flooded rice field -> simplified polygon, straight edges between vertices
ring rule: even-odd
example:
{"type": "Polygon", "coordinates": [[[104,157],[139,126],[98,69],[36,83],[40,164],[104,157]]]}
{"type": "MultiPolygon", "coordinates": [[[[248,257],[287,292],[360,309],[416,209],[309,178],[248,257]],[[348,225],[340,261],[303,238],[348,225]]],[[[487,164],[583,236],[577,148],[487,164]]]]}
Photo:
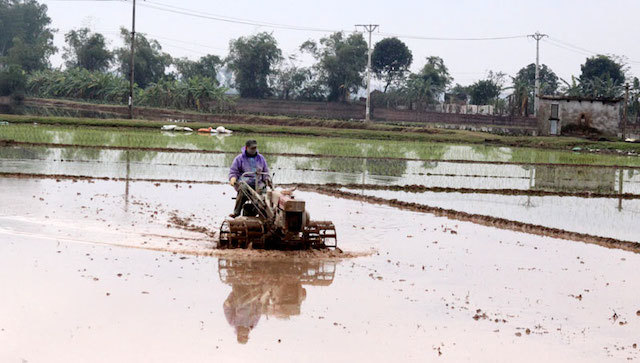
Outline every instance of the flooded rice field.
{"type": "MultiPolygon", "coordinates": [[[[267,154],[266,158],[277,182],[282,184],[301,183],[373,184],[382,185],[419,185],[428,187],[483,189],[506,189],[560,192],[587,192],[611,194],[629,193],[640,194],[640,168],[631,167],[512,164],[473,163],[442,161],[427,161],[369,158],[297,156],[276,156],[267,154]]],[[[54,147],[21,145],[0,147],[0,172],[19,172],[119,178],[141,178],[158,179],[171,175],[173,179],[223,182],[227,180],[228,168],[237,153],[219,153],[175,152],[140,150],[122,150],[74,147],[54,147]]]]}
{"type": "Polygon", "coordinates": [[[155,151],[197,150],[235,153],[239,151],[247,138],[255,138],[259,143],[261,152],[268,155],[304,155],[317,157],[332,156],[359,158],[388,158],[424,161],[456,161],[517,164],[555,164],[619,166],[640,167],[640,157],[613,154],[607,155],[583,152],[572,152],[525,148],[498,147],[487,145],[460,145],[412,141],[408,142],[387,140],[350,139],[341,137],[331,138],[313,136],[238,134],[230,136],[159,131],[162,123],[158,122],[158,130],[136,130],[30,125],[4,125],[0,131],[0,140],[9,140],[18,142],[83,146],[116,147],[131,149],[145,149],[155,151]]]}
{"type": "Polygon", "coordinates": [[[463,212],[519,221],[526,223],[561,229],[598,236],[631,241],[640,243],[640,226],[637,222],[640,217],[640,199],[629,200],[612,198],[590,198],[547,196],[506,195],[463,193],[435,193],[431,192],[417,193],[411,193],[399,191],[344,189],[346,190],[383,198],[416,203],[463,212]]]}
{"type": "MultiPolygon", "coordinates": [[[[510,362],[623,361],[640,359],[640,280],[636,279],[640,255],[632,249],[610,248],[544,234],[544,227],[638,243],[636,222],[640,207],[636,160],[618,156],[584,155],[596,159],[595,166],[566,152],[550,160],[505,157],[522,151],[502,148],[489,151],[485,159],[453,150],[468,150],[468,146],[424,145],[447,149],[437,160],[422,160],[419,151],[405,151],[401,159],[376,158],[371,155],[320,157],[304,142],[266,154],[278,184],[300,184],[295,196],[304,199],[313,219],[334,221],[342,253],[215,250],[220,222],[233,209],[235,191],[224,183],[235,149],[220,147],[215,138],[202,137],[211,142],[211,153],[11,144],[0,147],[0,281],[5,297],[0,304],[0,361],[56,362],[95,361],[280,361],[284,359],[311,361],[467,361],[510,362]],[[439,215],[401,207],[400,203],[385,205],[368,198],[402,201],[453,211],[439,215]],[[525,233],[499,227],[498,219],[540,226],[540,233],[525,233]],[[455,211],[486,216],[481,224],[457,218],[455,211]],[[340,190],[356,194],[362,198],[341,198],[340,190]]],[[[37,142],[73,144],[61,130],[57,137],[37,142]]],[[[219,141],[235,148],[245,139],[241,134],[219,141]]],[[[338,140],[328,140],[335,153],[338,140]]],[[[114,134],[105,134],[104,140],[115,140],[114,134]]]]}

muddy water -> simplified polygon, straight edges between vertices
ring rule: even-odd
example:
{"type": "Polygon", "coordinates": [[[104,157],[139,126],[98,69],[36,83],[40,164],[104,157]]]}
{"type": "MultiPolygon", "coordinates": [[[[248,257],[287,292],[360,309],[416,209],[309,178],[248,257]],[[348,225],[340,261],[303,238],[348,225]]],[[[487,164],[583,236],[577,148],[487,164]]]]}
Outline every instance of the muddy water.
{"type": "Polygon", "coordinates": [[[512,220],[575,232],[630,241],[640,242],[640,227],[637,222],[640,211],[640,200],[627,200],[612,198],[592,198],[541,196],[498,195],[450,193],[409,193],[398,191],[384,191],[358,190],[359,193],[390,199],[394,199],[464,212],[512,220]]]}
{"type": "Polygon", "coordinates": [[[298,197],[306,199],[313,218],[335,220],[341,247],[348,251],[376,251],[370,256],[345,259],[254,255],[197,256],[210,249],[214,239],[207,234],[233,206],[226,186],[108,182],[0,179],[0,282],[5,298],[0,301],[0,362],[149,361],[351,361],[532,361],[616,361],[638,358],[640,326],[637,271],[640,255],[579,243],[506,231],[380,206],[299,192],[298,197]],[[202,230],[177,229],[171,223],[172,211],[202,230]]]}
{"type": "MultiPolygon", "coordinates": [[[[624,193],[640,194],[640,169],[546,165],[529,165],[433,162],[399,160],[274,156],[266,155],[278,183],[320,183],[402,185],[416,184],[430,187],[537,190],[557,192],[569,192],[624,193]]],[[[225,154],[214,154],[79,148],[50,148],[30,146],[0,147],[0,171],[120,178],[143,178],[160,179],[170,175],[174,179],[224,182],[227,178],[229,165],[235,155],[231,153],[225,154]]]]}

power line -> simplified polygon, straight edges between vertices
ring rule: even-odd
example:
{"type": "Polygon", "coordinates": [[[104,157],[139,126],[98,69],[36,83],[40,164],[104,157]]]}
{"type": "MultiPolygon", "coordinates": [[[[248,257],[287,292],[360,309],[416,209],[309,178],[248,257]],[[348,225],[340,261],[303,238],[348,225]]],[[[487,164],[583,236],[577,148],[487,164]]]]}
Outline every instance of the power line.
{"type": "Polygon", "coordinates": [[[217,14],[209,13],[205,12],[172,5],[164,3],[152,1],[146,1],[149,3],[168,8],[175,9],[192,13],[206,15],[210,17],[218,18],[223,19],[227,21],[231,21],[238,22],[242,24],[255,25],[261,26],[276,27],[280,27],[288,29],[303,30],[317,31],[328,32],[336,32],[337,30],[313,27],[300,26],[277,23],[246,19],[233,17],[217,14]]]}
{"type": "MultiPolygon", "coordinates": [[[[211,13],[167,4],[155,1],[144,1],[138,5],[156,10],[205,19],[217,21],[247,25],[266,27],[277,29],[318,32],[331,33],[337,32],[350,33],[355,33],[355,31],[293,25],[240,18],[211,13]]],[[[390,33],[376,33],[383,36],[422,40],[445,41],[481,41],[504,40],[526,38],[526,34],[520,35],[485,37],[440,37],[390,33]]],[[[46,0],[49,1],[107,1],[115,2],[120,1],[127,2],[132,0],[46,0]]]]}
{"type": "Polygon", "coordinates": [[[542,41],[544,42],[558,48],[562,49],[578,54],[586,56],[590,56],[596,53],[588,53],[564,46],[559,43],[557,43],[550,39],[547,39],[542,41]]]}
{"type": "MultiPolygon", "coordinates": [[[[549,38],[550,44],[555,46],[561,48],[581,54],[589,56],[594,55],[606,54],[606,52],[596,52],[589,50],[555,38],[549,38]]],[[[627,61],[631,63],[640,64],[640,61],[632,60],[627,59],[627,61]]]]}
{"type": "MultiPolygon", "coordinates": [[[[327,28],[309,27],[283,24],[230,17],[217,14],[213,14],[175,6],[153,1],[146,1],[140,5],[158,10],[207,19],[240,24],[248,25],[269,27],[279,29],[307,31],[322,32],[335,32],[354,33],[354,31],[339,30],[327,28]]],[[[453,41],[480,41],[503,40],[511,39],[526,38],[528,35],[499,36],[497,37],[469,37],[465,38],[445,37],[438,37],[411,35],[388,33],[377,33],[381,35],[402,38],[426,40],[453,41]]]]}
{"type": "MultiPolygon", "coordinates": [[[[354,33],[354,31],[340,30],[333,29],[292,25],[247,19],[232,17],[195,10],[154,1],[145,1],[138,5],[156,10],[204,19],[239,24],[289,30],[331,33],[335,32],[354,33]]],[[[437,41],[493,41],[519,39],[529,37],[525,34],[505,36],[483,37],[441,37],[391,33],[376,33],[382,36],[391,37],[420,40],[437,41]]],[[[555,38],[550,38],[547,40],[542,40],[549,44],[570,51],[585,55],[590,55],[603,54],[577,46],[571,44],[555,38]]],[[[132,0],[46,0],[44,1],[59,2],[128,2],[132,0]]],[[[629,60],[629,63],[640,64],[640,61],[633,60],[629,60]]]]}
{"type": "Polygon", "coordinates": [[[404,34],[384,33],[377,33],[383,36],[403,38],[412,39],[422,40],[445,41],[479,41],[502,40],[517,39],[521,38],[525,38],[528,36],[526,35],[501,36],[497,37],[468,37],[464,38],[448,37],[434,37],[411,35],[404,34]]]}
{"type": "Polygon", "coordinates": [[[172,7],[171,8],[164,5],[156,5],[157,3],[150,4],[142,3],[141,6],[161,11],[184,15],[199,18],[224,22],[256,26],[267,27],[277,29],[279,29],[309,31],[320,32],[338,32],[339,30],[319,28],[305,27],[281,24],[254,21],[250,20],[242,20],[234,18],[230,18],[213,15],[208,15],[205,13],[195,12],[195,11],[182,8],[172,7]]]}

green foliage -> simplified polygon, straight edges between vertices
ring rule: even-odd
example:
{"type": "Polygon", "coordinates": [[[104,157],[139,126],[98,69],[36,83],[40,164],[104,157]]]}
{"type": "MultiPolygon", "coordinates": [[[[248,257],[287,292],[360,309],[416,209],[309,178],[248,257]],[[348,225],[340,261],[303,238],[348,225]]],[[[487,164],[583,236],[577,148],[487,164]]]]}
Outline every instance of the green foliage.
{"type": "Polygon", "coordinates": [[[186,80],[197,77],[206,77],[216,82],[217,82],[217,77],[218,71],[224,62],[221,58],[215,55],[208,54],[208,55],[201,57],[198,61],[194,61],[184,58],[174,59],[174,65],[176,68],[178,74],[178,78],[182,80],[186,80]]]}
{"type": "Polygon", "coordinates": [[[404,88],[404,92],[408,98],[417,104],[418,108],[422,108],[426,105],[431,105],[437,103],[452,80],[442,58],[435,56],[431,56],[426,58],[426,63],[423,67],[420,72],[414,74],[410,74],[407,80],[404,88]]]}
{"type": "Polygon", "coordinates": [[[181,109],[192,109],[200,111],[227,111],[232,107],[232,103],[225,94],[226,89],[218,86],[218,82],[210,78],[196,76],[187,80],[163,80],[157,83],[152,84],[139,94],[138,102],[143,105],[155,107],[167,107],[181,109]]]}
{"type": "Polygon", "coordinates": [[[457,83],[456,85],[450,89],[449,94],[450,99],[444,101],[447,103],[452,103],[461,102],[466,103],[470,99],[469,90],[469,86],[463,86],[457,83]]]}
{"type": "Polygon", "coordinates": [[[83,68],[72,68],[65,71],[53,70],[38,71],[33,73],[28,77],[27,84],[27,92],[31,95],[39,97],[52,98],[70,98],[90,100],[99,100],[104,102],[121,103],[127,102],[129,93],[129,83],[126,79],[110,73],[95,72],[91,72],[83,68]]]}
{"type": "Polygon", "coordinates": [[[24,70],[28,72],[49,67],[49,56],[55,53],[56,49],[53,45],[53,29],[49,28],[51,20],[47,15],[47,6],[34,0],[0,0],[0,63],[19,65],[24,70]]]}
{"type": "Polygon", "coordinates": [[[355,33],[345,38],[343,32],[336,32],[327,37],[321,39],[319,45],[312,41],[308,41],[302,44],[300,49],[311,54],[316,58],[317,62],[314,67],[318,73],[320,83],[328,89],[329,93],[327,97],[329,101],[347,101],[350,93],[356,93],[363,84],[363,73],[366,67],[368,47],[361,33],[355,33]]]}
{"type": "Polygon", "coordinates": [[[274,95],[278,98],[287,100],[291,99],[300,100],[324,100],[324,90],[317,80],[313,68],[302,67],[295,65],[296,55],[289,56],[289,62],[280,62],[276,70],[270,79],[270,83],[274,91],[274,95]]]}
{"type": "Polygon", "coordinates": [[[411,52],[405,43],[396,38],[386,38],[376,43],[372,56],[372,70],[377,77],[385,81],[384,93],[393,82],[401,80],[408,71],[413,59],[411,52]]]}
{"type": "MultiPolygon", "coordinates": [[[[512,80],[514,93],[514,111],[522,115],[533,114],[535,91],[535,64],[531,63],[525,67],[521,68],[512,80]]],[[[558,88],[558,78],[554,72],[546,65],[542,64],[539,69],[540,89],[541,95],[553,95],[557,94],[558,88]]]]}
{"type": "Polygon", "coordinates": [[[4,68],[0,68],[0,96],[13,96],[19,98],[23,96],[26,82],[26,76],[24,71],[19,66],[15,65],[11,65],[4,68]]]}
{"type": "Polygon", "coordinates": [[[579,78],[583,96],[598,97],[609,97],[607,98],[619,97],[623,94],[625,78],[624,70],[625,66],[620,60],[610,56],[602,55],[598,55],[593,57],[587,58],[585,63],[581,67],[581,74],[579,78]]]}
{"type": "Polygon", "coordinates": [[[574,76],[571,76],[571,81],[569,82],[564,79],[559,79],[561,80],[563,84],[560,90],[561,93],[567,96],[571,96],[576,97],[583,96],[581,86],[579,82],[579,79],[574,76]]]}
{"type": "MultiPolygon", "coordinates": [[[[143,89],[151,83],[157,82],[166,77],[165,70],[171,63],[171,59],[170,55],[163,53],[161,45],[155,40],[150,40],[140,33],[136,33],[135,39],[134,60],[134,82],[143,89]]],[[[120,73],[126,78],[130,78],[130,62],[131,36],[127,29],[121,28],[120,30],[125,46],[115,50],[119,66],[120,73]]]]}
{"type": "Polygon", "coordinates": [[[587,82],[596,79],[603,79],[610,78],[614,83],[623,84],[625,80],[625,76],[623,70],[623,65],[616,62],[615,60],[608,56],[602,55],[598,55],[593,57],[587,58],[585,64],[581,65],[581,69],[580,82],[587,82]]]}
{"type": "Polygon", "coordinates": [[[65,59],[67,68],[74,68],[78,67],[86,69],[90,71],[107,71],[114,56],[107,48],[104,36],[98,33],[91,33],[90,29],[86,28],[81,28],[76,30],[72,30],[65,34],[65,40],[67,45],[64,49],[63,59],[65,59]]]}
{"type": "Polygon", "coordinates": [[[230,48],[229,55],[227,59],[228,64],[234,74],[236,87],[242,97],[262,98],[272,95],[272,90],[269,86],[268,77],[275,72],[274,67],[276,63],[280,61],[282,52],[278,47],[276,39],[269,33],[263,32],[249,37],[241,37],[230,41],[230,48]]]}
{"type": "MultiPolygon", "coordinates": [[[[91,72],[81,68],[73,68],[65,71],[39,71],[30,75],[27,82],[27,92],[33,96],[47,98],[68,98],[88,100],[95,100],[112,103],[128,103],[129,83],[126,79],[114,74],[98,72],[91,72]]],[[[219,87],[216,82],[209,78],[195,77],[186,81],[164,80],[152,84],[143,90],[136,87],[134,91],[136,104],[148,106],[184,109],[192,109],[202,111],[224,111],[232,107],[232,103],[225,94],[226,89],[219,87]]]]}
{"type": "Polygon", "coordinates": [[[503,86],[505,74],[501,72],[494,73],[490,70],[487,78],[483,80],[480,80],[469,86],[469,94],[471,98],[471,104],[478,105],[486,105],[495,103],[499,96],[503,86]]]}
{"type": "Polygon", "coordinates": [[[501,88],[492,81],[487,79],[488,80],[481,80],[476,82],[470,86],[471,103],[477,105],[484,105],[488,104],[499,96],[501,88]]]}
{"type": "Polygon", "coordinates": [[[298,67],[294,65],[282,67],[276,70],[273,81],[275,94],[278,98],[287,100],[292,99],[298,99],[306,82],[311,79],[311,73],[309,69],[302,67],[298,67]]]}
{"type": "MultiPolygon", "coordinates": [[[[541,64],[539,68],[540,89],[541,95],[556,95],[558,88],[558,77],[547,65],[541,64]]],[[[535,89],[535,64],[531,62],[528,66],[521,68],[513,79],[516,82],[525,84],[527,88],[532,94],[535,89]]]]}

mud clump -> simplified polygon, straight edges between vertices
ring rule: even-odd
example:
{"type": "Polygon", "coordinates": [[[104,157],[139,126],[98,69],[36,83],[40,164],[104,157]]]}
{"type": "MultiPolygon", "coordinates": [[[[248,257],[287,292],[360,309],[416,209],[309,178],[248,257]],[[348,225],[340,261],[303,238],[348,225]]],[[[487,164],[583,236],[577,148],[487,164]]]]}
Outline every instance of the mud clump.
{"type": "Polygon", "coordinates": [[[212,238],[216,238],[218,233],[207,228],[202,226],[198,226],[192,223],[191,222],[191,218],[184,218],[180,217],[175,213],[170,213],[169,223],[171,224],[167,225],[172,227],[194,232],[202,233],[212,238]]]}

